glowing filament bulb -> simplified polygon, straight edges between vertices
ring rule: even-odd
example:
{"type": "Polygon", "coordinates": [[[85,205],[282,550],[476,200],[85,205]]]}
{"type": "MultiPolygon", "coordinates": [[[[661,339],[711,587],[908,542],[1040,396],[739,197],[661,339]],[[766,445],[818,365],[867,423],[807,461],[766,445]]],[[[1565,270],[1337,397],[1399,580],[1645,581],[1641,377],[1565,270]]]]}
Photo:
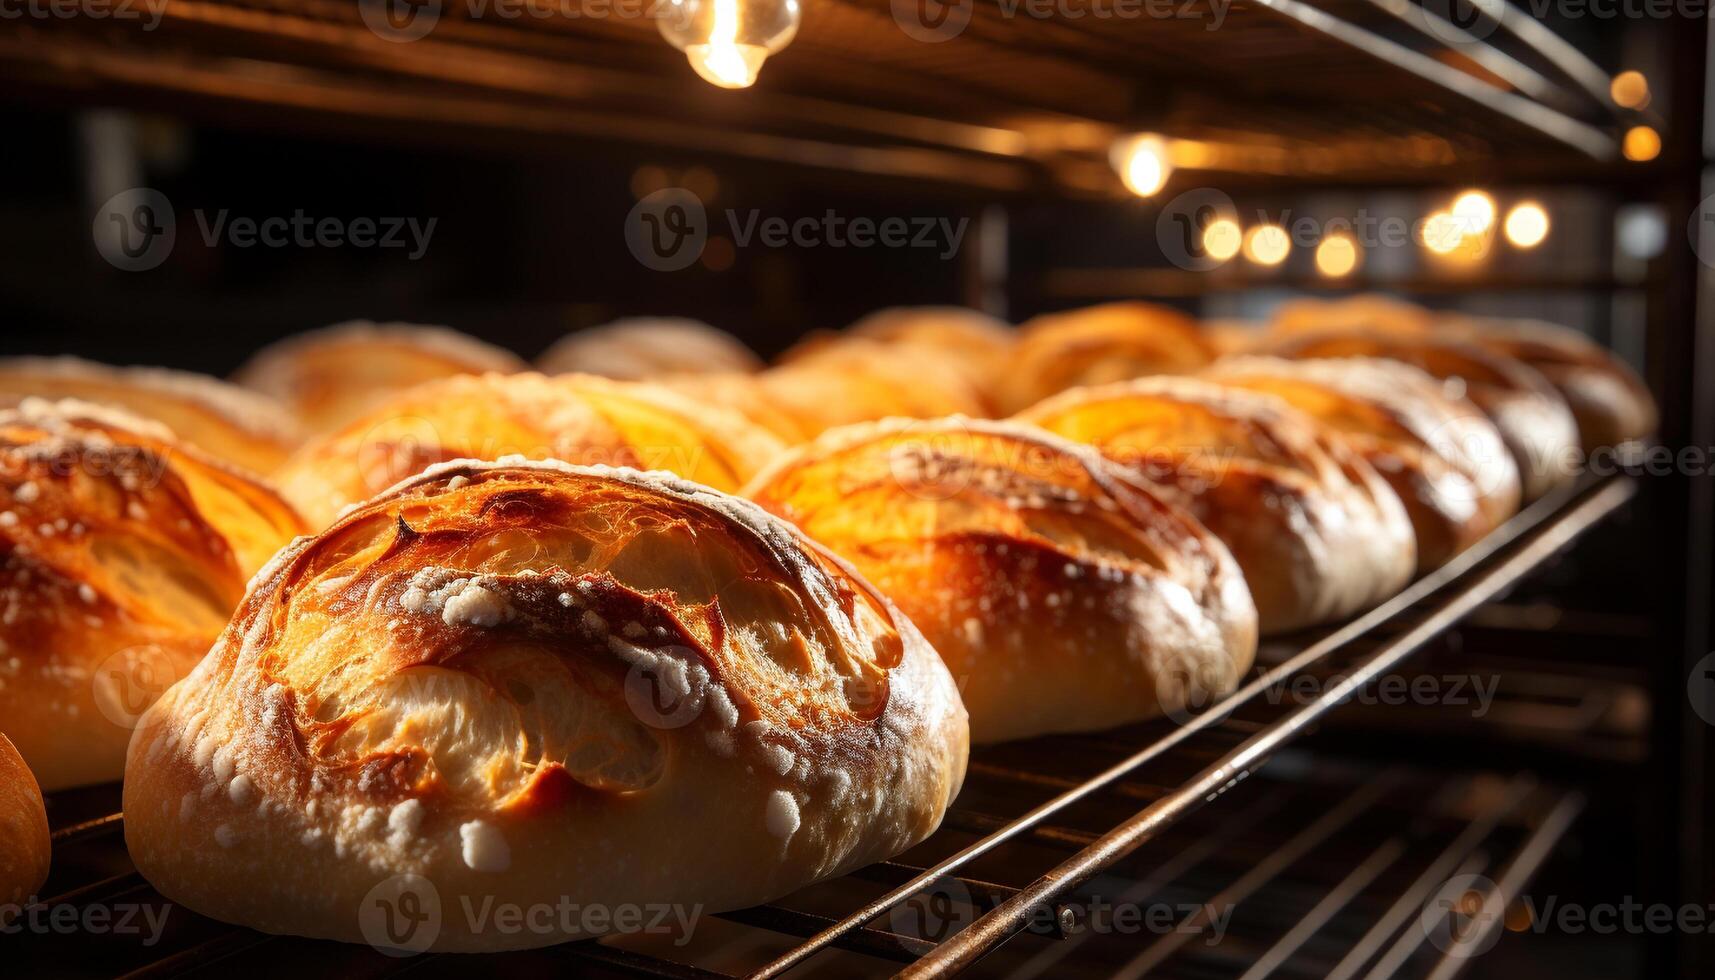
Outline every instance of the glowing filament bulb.
{"type": "Polygon", "coordinates": [[[673,0],[667,15],[658,20],[660,31],[673,45],[684,51],[691,66],[701,78],[719,87],[734,89],[753,85],[767,56],[784,48],[796,33],[799,20],[798,0],[673,0]]]}

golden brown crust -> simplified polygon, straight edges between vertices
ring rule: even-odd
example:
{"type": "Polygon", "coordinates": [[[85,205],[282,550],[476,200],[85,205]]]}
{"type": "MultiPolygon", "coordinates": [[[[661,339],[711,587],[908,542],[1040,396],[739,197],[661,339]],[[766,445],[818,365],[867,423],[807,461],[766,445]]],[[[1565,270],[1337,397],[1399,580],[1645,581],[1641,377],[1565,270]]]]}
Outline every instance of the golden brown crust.
{"type": "Polygon", "coordinates": [[[943,359],[959,371],[992,409],[999,409],[1000,387],[1006,366],[1019,332],[1009,323],[968,308],[928,306],[888,308],[875,312],[852,324],[846,331],[849,336],[867,338],[891,345],[920,351],[943,359]]]}
{"type": "Polygon", "coordinates": [[[541,907],[670,903],[712,911],[747,906],[897,853],[931,833],[963,779],[969,729],[950,676],[909,621],[840,561],[749,503],[664,474],[510,460],[443,464],[355,509],[318,537],[300,539],[257,578],[226,632],[201,665],[148,712],[132,744],[125,790],[127,844],[140,871],[166,895],[203,914],[270,932],[362,941],[375,896],[412,874],[432,884],[446,913],[423,946],[452,952],[525,948],[573,939],[576,930],[499,932],[458,912],[465,903],[541,907]]]}
{"type": "Polygon", "coordinates": [[[743,373],[705,373],[662,376],[651,382],[671,389],[702,404],[716,405],[733,411],[779,438],[786,445],[794,445],[804,441],[814,434],[805,430],[796,416],[770,397],[758,374],[743,373]]]}
{"type": "Polygon", "coordinates": [[[1406,334],[1419,334],[1434,330],[1445,316],[1413,303],[1383,294],[1368,293],[1332,300],[1306,298],[1289,301],[1276,308],[1268,326],[1268,332],[1278,339],[1287,336],[1355,331],[1406,334]]]}
{"type": "Polygon", "coordinates": [[[25,398],[72,399],[114,406],[167,426],[178,438],[217,458],[261,474],[271,473],[302,439],[298,424],[284,406],[270,398],[208,376],[159,368],[115,367],[70,357],[18,357],[0,359],[0,407],[13,407],[25,398]]]}
{"type": "Polygon", "coordinates": [[[36,780],[16,749],[4,734],[0,734],[0,925],[8,919],[8,905],[14,910],[36,895],[47,877],[50,864],[50,834],[41,791],[36,780]]]}
{"type": "Polygon", "coordinates": [[[535,373],[455,377],[406,391],[340,430],[312,440],[279,472],[281,490],[318,526],[326,526],[346,506],[362,501],[432,464],[462,458],[493,460],[508,455],[667,470],[720,490],[734,491],[784,447],[779,440],[735,413],[692,400],[661,386],[577,375],[548,378],[535,373]]]}
{"type": "Polygon", "coordinates": [[[1111,727],[1184,706],[1188,697],[1229,692],[1255,655],[1257,617],[1239,570],[1224,547],[1192,518],[1091,451],[1023,425],[954,418],[919,423],[894,420],[833,430],[779,461],[752,484],[746,494],[849,560],[922,628],[957,680],[978,742],[1111,727]]]}
{"type": "Polygon", "coordinates": [[[1011,412],[1021,411],[1049,396],[1076,387],[1109,383],[1148,375],[1187,373],[1200,369],[1214,358],[1218,352],[1191,317],[1167,307],[1138,302],[1118,302],[1036,317],[1021,326],[1019,342],[1006,368],[1002,409],[1011,412]]]}
{"type": "Polygon", "coordinates": [[[1517,510],[1519,495],[1518,472],[1495,427],[1472,402],[1451,398],[1440,383],[1422,371],[1400,362],[1362,358],[1294,361],[1264,357],[1234,357],[1217,361],[1205,375],[1220,384],[1242,387],[1278,397],[1340,434],[1393,488],[1405,506],[1416,534],[1418,572],[1430,571],[1492,531],[1517,510]]]}
{"type": "Polygon", "coordinates": [[[919,350],[853,337],[841,337],[760,374],[757,379],[766,397],[794,419],[802,430],[813,435],[834,427],[890,417],[931,418],[957,414],[976,416],[988,415],[990,409],[982,394],[960,370],[943,358],[927,357],[919,350]]]}
{"type": "Polygon", "coordinates": [[[623,380],[651,380],[670,374],[725,373],[754,373],[762,368],[761,359],[733,335],[697,320],[669,317],[624,318],[603,325],[573,332],[557,341],[536,358],[536,368],[546,374],[585,373],[623,380]]]}
{"type": "Polygon", "coordinates": [[[1271,347],[1267,353],[1290,358],[1384,358],[1412,365],[1445,382],[1453,395],[1468,398],[1486,413],[1498,429],[1519,470],[1523,500],[1527,502],[1573,480],[1578,470],[1578,425],[1566,403],[1542,375],[1524,363],[1490,353],[1475,345],[1426,335],[1344,332],[1340,333],[1308,333],[1286,339],[1271,347]]]}
{"type": "Polygon", "coordinates": [[[0,720],[48,790],[120,778],[130,726],[152,698],[189,671],[217,636],[241,595],[248,577],[304,526],[294,511],[268,488],[178,442],[165,429],[115,411],[77,403],[30,400],[0,415],[0,720]]]}
{"type": "Polygon", "coordinates": [[[1492,353],[1518,360],[1540,372],[1566,400],[1576,420],[1584,453],[1646,438],[1654,432],[1658,421],[1654,398],[1637,374],[1614,354],[1571,328],[1541,321],[1484,319],[1457,326],[1455,335],[1492,353]]]}
{"type": "Polygon", "coordinates": [[[263,348],[235,373],[234,381],[274,397],[296,414],[309,434],[328,432],[344,425],[405,389],[436,380],[463,374],[508,373],[526,369],[523,361],[508,351],[444,327],[396,323],[377,324],[366,321],[353,321],[299,334],[263,348]]]}
{"type": "Polygon", "coordinates": [[[1400,500],[1368,463],[1311,419],[1278,399],[1193,378],[1160,377],[1069,391],[1023,413],[1019,418],[1094,448],[1161,487],[1229,546],[1242,569],[1256,603],[1262,632],[1279,632],[1343,618],[1382,601],[1408,583],[1416,563],[1412,527],[1400,500]]]}

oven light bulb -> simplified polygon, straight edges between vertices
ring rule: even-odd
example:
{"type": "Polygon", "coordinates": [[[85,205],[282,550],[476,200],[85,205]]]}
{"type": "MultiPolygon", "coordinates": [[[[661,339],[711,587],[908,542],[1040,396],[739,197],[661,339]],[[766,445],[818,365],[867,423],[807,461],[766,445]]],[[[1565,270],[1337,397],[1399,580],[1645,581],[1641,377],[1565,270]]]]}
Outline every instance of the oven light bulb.
{"type": "Polygon", "coordinates": [[[799,0],[673,0],[658,23],[662,35],[677,48],[684,51],[691,66],[703,80],[722,88],[747,88],[755,82],[767,56],[784,48],[793,38],[800,22],[799,0]]]}
{"type": "Polygon", "coordinates": [[[1137,196],[1146,198],[1155,195],[1164,187],[1172,171],[1165,139],[1153,134],[1136,134],[1117,139],[1110,149],[1110,161],[1126,188],[1137,196]]]}

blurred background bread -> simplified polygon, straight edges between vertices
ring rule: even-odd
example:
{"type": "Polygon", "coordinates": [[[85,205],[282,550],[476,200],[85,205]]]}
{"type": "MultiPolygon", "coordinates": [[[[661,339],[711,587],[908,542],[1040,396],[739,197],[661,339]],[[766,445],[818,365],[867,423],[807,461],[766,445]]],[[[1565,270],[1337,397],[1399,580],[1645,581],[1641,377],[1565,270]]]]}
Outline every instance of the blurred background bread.
{"type": "Polygon", "coordinates": [[[327,526],[343,507],[365,500],[435,463],[462,458],[492,460],[507,456],[666,470],[721,490],[734,491],[784,447],[780,440],[735,412],[694,400],[662,386],[581,375],[546,377],[532,372],[513,375],[460,376],[406,390],[335,432],[310,440],[279,473],[281,489],[317,527],[327,526]]]}
{"type": "Polygon", "coordinates": [[[1490,352],[1522,363],[1540,372],[1567,402],[1575,418],[1585,453],[1646,438],[1656,430],[1657,412],[1653,397],[1635,372],[1611,352],[1570,328],[1542,321],[1483,319],[1464,322],[1454,335],[1490,352]]]}
{"type": "Polygon", "coordinates": [[[1243,572],[1257,607],[1262,632],[1281,632],[1343,618],[1380,602],[1407,584],[1416,565],[1413,529],[1397,495],[1366,461],[1313,419],[1276,398],[1191,377],[1157,377],[1068,391],[1033,407],[1017,418],[1100,450],[1106,456],[1161,487],[1168,499],[1186,508],[1229,547],[1243,572]]]}
{"type": "Polygon", "coordinates": [[[299,334],[260,349],[233,375],[236,382],[269,395],[292,410],[309,434],[328,432],[345,424],[400,391],[428,381],[464,374],[518,372],[527,366],[516,354],[445,327],[410,324],[351,321],[299,334]]]}
{"type": "Polygon", "coordinates": [[[667,374],[745,372],[761,370],[761,360],[734,336],[695,319],[666,317],[637,317],[579,330],[561,338],[537,357],[535,367],[545,374],[588,373],[623,380],[644,380],[667,374]]]}
{"type": "Polygon", "coordinates": [[[1219,353],[1214,343],[1201,332],[1195,320],[1171,308],[1140,302],[1117,302],[1036,317],[1020,326],[1020,338],[1004,371],[1001,409],[1006,413],[1018,412],[1049,396],[1076,386],[1095,385],[1149,375],[1187,373],[1203,367],[1219,353]]]}
{"type": "Polygon", "coordinates": [[[132,724],[153,698],[190,670],[224,627],[250,576],[304,526],[295,512],[269,488],[178,441],[163,427],[109,409],[68,401],[50,403],[33,399],[0,414],[0,661],[0,723],[47,790],[119,779],[132,724]]]}
{"type": "Polygon", "coordinates": [[[965,371],[945,357],[908,346],[896,345],[861,337],[841,335],[787,354],[787,359],[756,378],[765,396],[782,410],[809,436],[839,426],[890,417],[933,418],[951,415],[985,416],[993,413],[990,404],[965,371]]]}
{"type": "Polygon", "coordinates": [[[16,357],[0,359],[0,407],[14,406],[29,396],[50,399],[70,398],[121,408],[169,427],[178,438],[222,460],[264,475],[279,466],[302,438],[297,421],[283,405],[272,398],[204,375],[161,368],[107,366],[73,357],[16,357]]]}
{"type": "Polygon", "coordinates": [[[1114,727],[1230,692],[1255,655],[1256,612],[1238,568],[1224,546],[1190,516],[1092,451],[1018,423],[944,419],[925,423],[893,420],[832,430],[780,460],[752,483],[745,494],[846,558],[919,625],[951,670],[971,716],[972,737],[981,742],[1114,727]]]}
{"type": "Polygon", "coordinates": [[[999,387],[1006,364],[1019,335],[1017,329],[1003,320],[963,307],[888,307],[865,316],[847,328],[848,335],[868,338],[946,359],[961,372],[990,404],[999,405],[999,387]]]}
{"type": "Polygon", "coordinates": [[[604,927],[503,930],[450,910],[462,907],[674,906],[711,912],[747,907],[905,850],[934,831],[963,780],[968,742],[966,716],[947,671],[912,624],[850,568],[752,504],[670,476],[551,463],[444,465],[356,509],[318,537],[299,539],[252,587],[228,632],[195,672],[148,711],[133,742],[125,782],[126,839],[139,871],[166,896],[204,915],[268,932],[364,942],[367,911],[422,876],[449,912],[419,948],[478,952],[544,946],[603,931],[604,927]]]}

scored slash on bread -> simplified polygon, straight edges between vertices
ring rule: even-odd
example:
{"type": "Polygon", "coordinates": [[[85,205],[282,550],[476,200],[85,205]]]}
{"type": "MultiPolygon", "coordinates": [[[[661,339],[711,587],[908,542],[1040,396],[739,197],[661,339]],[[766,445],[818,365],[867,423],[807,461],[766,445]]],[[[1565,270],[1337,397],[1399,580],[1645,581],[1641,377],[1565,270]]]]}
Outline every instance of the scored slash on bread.
{"type": "Polygon", "coordinates": [[[468,902],[522,907],[671,905],[715,911],[749,906],[896,854],[932,833],[963,779],[968,740],[966,716],[947,670],[910,622],[841,561],[748,502],[663,474],[515,459],[441,464],[351,511],[318,537],[299,539],[262,572],[209,657],[147,712],[132,744],[125,787],[126,839],[140,872],[165,895],[205,915],[270,932],[372,942],[367,916],[398,889],[428,881],[448,913],[418,949],[488,951],[546,945],[597,932],[499,933],[453,912],[468,902]]]}
{"type": "Polygon", "coordinates": [[[1398,497],[1366,461],[1313,419],[1274,397],[1189,377],[1156,377],[1068,391],[1031,408],[1017,418],[1088,445],[1161,488],[1230,547],[1251,588],[1263,633],[1282,632],[1344,618],[1388,598],[1409,581],[1416,565],[1412,526],[1398,497]]]}
{"type": "Polygon", "coordinates": [[[50,790],[119,779],[131,725],[153,697],[190,670],[224,626],[252,573],[304,526],[292,508],[253,476],[203,455],[160,426],[115,409],[75,402],[30,400],[0,414],[0,720],[44,786],[50,790]]]}
{"type": "Polygon", "coordinates": [[[1180,710],[1231,691],[1255,656],[1256,612],[1238,568],[1224,546],[1192,518],[1090,450],[1021,424],[954,418],[919,423],[898,419],[832,430],[778,461],[750,485],[745,494],[845,557],[916,622],[952,670],[970,714],[974,740],[989,742],[1049,733],[1103,729],[1180,710]]]}

